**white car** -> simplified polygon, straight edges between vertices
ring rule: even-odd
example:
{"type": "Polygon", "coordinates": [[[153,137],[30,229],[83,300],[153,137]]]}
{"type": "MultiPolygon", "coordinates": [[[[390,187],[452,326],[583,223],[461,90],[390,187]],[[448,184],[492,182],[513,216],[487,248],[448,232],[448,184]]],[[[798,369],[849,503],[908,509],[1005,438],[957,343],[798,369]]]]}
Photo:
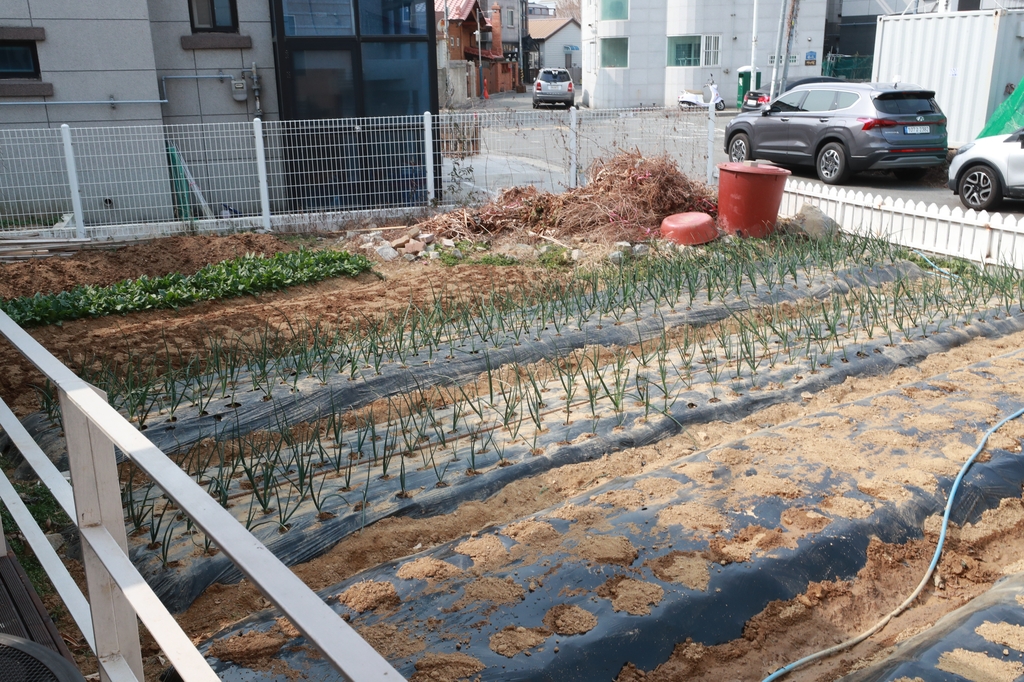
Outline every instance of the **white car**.
{"type": "Polygon", "coordinates": [[[959,148],[950,165],[947,185],[959,198],[966,207],[976,210],[991,210],[1005,197],[1024,198],[1024,127],[1011,134],[981,138],[959,148]]]}

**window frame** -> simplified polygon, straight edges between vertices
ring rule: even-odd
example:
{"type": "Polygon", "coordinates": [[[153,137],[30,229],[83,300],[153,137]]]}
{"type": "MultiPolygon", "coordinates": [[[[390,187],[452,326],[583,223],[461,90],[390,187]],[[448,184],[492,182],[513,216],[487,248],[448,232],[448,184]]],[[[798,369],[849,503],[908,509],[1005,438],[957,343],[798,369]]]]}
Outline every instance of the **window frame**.
{"type": "Polygon", "coordinates": [[[208,33],[222,33],[235,34],[239,33],[238,11],[237,6],[237,0],[228,0],[232,14],[230,26],[216,26],[216,17],[215,0],[188,0],[189,16],[191,30],[193,34],[208,33]],[[211,15],[214,25],[210,27],[196,27],[195,5],[198,1],[209,5],[211,15]]]}
{"type": "Polygon", "coordinates": [[[29,49],[33,63],[34,69],[33,74],[29,75],[24,72],[10,72],[0,71],[0,80],[18,80],[25,81],[30,80],[37,81],[41,80],[41,74],[36,42],[31,40],[4,40],[0,42],[0,46],[19,47],[24,47],[29,49]]]}
{"type": "Polygon", "coordinates": [[[629,37],[616,36],[614,37],[607,37],[599,38],[599,57],[600,61],[599,68],[606,69],[612,69],[629,68],[629,37]],[[608,66],[605,65],[605,56],[606,52],[604,48],[604,43],[607,41],[625,41],[626,47],[626,62],[624,65],[608,66]]]}
{"type": "Polygon", "coordinates": [[[720,65],[721,53],[721,34],[682,34],[666,36],[666,68],[689,68],[716,67],[720,65]],[[682,64],[670,63],[672,40],[681,38],[697,39],[696,52],[697,64],[682,64]],[[709,59],[713,54],[714,60],[709,59]]]}
{"type": "Polygon", "coordinates": [[[515,26],[515,10],[510,7],[507,11],[507,26],[514,28],[515,26]]]}

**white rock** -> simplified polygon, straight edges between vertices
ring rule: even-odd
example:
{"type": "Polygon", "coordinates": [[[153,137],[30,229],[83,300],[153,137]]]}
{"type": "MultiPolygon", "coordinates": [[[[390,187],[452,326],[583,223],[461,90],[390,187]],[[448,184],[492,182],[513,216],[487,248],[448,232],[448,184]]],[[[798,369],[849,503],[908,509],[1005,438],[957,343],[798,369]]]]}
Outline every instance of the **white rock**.
{"type": "Polygon", "coordinates": [[[582,260],[584,256],[584,252],[580,249],[572,250],[570,255],[571,259],[575,262],[582,260]]]}
{"type": "Polygon", "coordinates": [[[384,261],[389,262],[398,258],[400,253],[388,244],[384,244],[375,249],[376,252],[384,261]]]}
{"type": "Polygon", "coordinates": [[[621,251],[613,251],[608,254],[608,260],[614,264],[618,265],[624,262],[627,258],[626,253],[621,251]]]}
{"type": "Polygon", "coordinates": [[[455,248],[455,241],[444,237],[440,242],[443,247],[448,248],[455,248]]]}
{"type": "Polygon", "coordinates": [[[635,256],[645,256],[649,254],[650,250],[649,246],[645,244],[637,244],[632,247],[632,254],[635,256]]]}
{"type": "Polygon", "coordinates": [[[45,535],[46,539],[50,544],[54,551],[58,551],[65,545],[65,541],[62,535],[58,533],[50,533],[45,535]]]}

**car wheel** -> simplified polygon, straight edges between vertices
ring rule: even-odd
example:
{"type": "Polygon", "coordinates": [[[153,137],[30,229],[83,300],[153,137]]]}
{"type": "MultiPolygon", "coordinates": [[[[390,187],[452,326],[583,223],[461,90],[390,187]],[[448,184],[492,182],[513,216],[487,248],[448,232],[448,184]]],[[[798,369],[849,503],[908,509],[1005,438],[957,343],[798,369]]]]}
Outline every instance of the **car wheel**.
{"type": "Polygon", "coordinates": [[[845,150],[842,144],[835,142],[830,142],[822,147],[818,154],[815,166],[819,179],[826,184],[841,184],[845,179],[848,172],[848,167],[845,150]]]}
{"type": "Polygon", "coordinates": [[[927,173],[927,168],[907,168],[905,169],[897,169],[893,171],[896,178],[902,181],[914,181],[923,179],[927,173]]]}
{"type": "Polygon", "coordinates": [[[977,165],[969,168],[962,174],[958,187],[958,193],[963,204],[969,208],[980,211],[992,209],[1001,199],[1001,193],[1000,180],[994,171],[986,166],[977,165]]]}
{"type": "Polygon", "coordinates": [[[538,109],[539,107],[539,103],[535,101],[532,103],[533,109],[538,109]]]}
{"type": "Polygon", "coordinates": [[[749,140],[748,136],[744,133],[738,133],[730,140],[729,147],[729,162],[740,163],[752,158],[749,140]]]}
{"type": "Polygon", "coordinates": [[[722,111],[726,108],[725,105],[724,100],[723,100],[716,102],[715,109],[718,111],[722,111]]]}

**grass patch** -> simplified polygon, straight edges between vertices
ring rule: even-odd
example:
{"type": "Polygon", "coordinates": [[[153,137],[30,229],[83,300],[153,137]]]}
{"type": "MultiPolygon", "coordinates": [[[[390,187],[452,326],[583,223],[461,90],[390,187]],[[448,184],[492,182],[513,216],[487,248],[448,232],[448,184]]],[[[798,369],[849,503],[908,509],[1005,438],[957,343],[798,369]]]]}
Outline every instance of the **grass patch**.
{"type": "Polygon", "coordinates": [[[197,302],[222,299],[273,291],[341,276],[354,276],[371,269],[372,263],[366,257],[333,250],[313,251],[301,249],[265,257],[251,254],[207,266],[190,276],[175,273],[153,278],[144,276],[105,287],[80,286],[57,294],[40,294],[0,302],[0,308],[21,326],[30,326],[52,324],[75,319],[155,309],[174,309],[197,302]]]}

